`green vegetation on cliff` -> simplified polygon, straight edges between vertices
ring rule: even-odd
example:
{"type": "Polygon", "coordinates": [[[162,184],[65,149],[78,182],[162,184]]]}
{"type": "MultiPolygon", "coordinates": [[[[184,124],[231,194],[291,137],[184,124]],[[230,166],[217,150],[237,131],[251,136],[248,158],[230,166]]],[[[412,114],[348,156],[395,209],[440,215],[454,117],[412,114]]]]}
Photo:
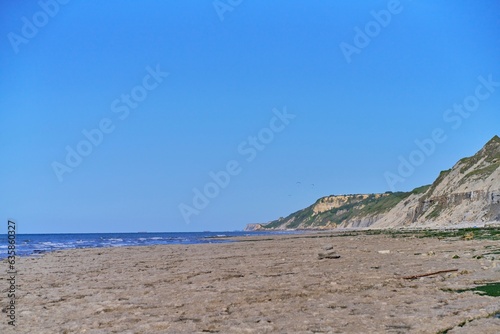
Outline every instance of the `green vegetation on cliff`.
{"type": "Polygon", "coordinates": [[[296,212],[286,217],[271,222],[263,226],[263,228],[271,229],[282,228],[292,229],[301,228],[315,228],[325,226],[340,225],[340,224],[358,219],[364,219],[376,216],[387,212],[394,207],[400,202],[413,194],[420,194],[424,193],[429,189],[430,185],[417,188],[410,192],[387,192],[383,194],[355,195],[330,196],[319,199],[316,203],[306,208],[296,212]],[[320,204],[329,203],[329,201],[340,197],[344,202],[342,204],[323,211],[315,211],[315,207],[320,204]]]}
{"type": "Polygon", "coordinates": [[[462,183],[472,177],[484,179],[493,173],[496,169],[500,167],[500,137],[495,136],[476,154],[472,157],[464,158],[459,161],[461,173],[469,172],[462,178],[462,183]],[[469,170],[475,167],[472,171],[469,170]]]}

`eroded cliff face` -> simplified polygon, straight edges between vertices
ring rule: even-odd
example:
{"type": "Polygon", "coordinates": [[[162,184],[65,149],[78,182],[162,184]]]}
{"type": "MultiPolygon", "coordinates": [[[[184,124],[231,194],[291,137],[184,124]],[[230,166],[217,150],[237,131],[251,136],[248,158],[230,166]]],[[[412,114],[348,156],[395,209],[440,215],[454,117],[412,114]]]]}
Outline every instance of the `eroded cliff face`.
{"type": "Polygon", "coordinates": [[[403,193],[368,194],[328,196],[320,199],[313,205],[288,216],[258,227],[264,229],[335,228],[353,228],[360,227],[383,228],[414,227],[439,227],[452,226],[458,224],[481,224],[500,221],[500,138],[496,135],[478,152],[473,156],[459,160],[452,168],[442,172],[432,185],[419,188],[411,192],[403,193]]]}
{"type": "Polygon", "coordinates": [[[430,188],[425,193],[418,196],[413,196],[395,206],[394,208],[372,226],[381,228],[410,226],[414,227],[421,226],[440,227],[463,223],[474,224],[482,224],[486,222],[500,221],[500,138],[496,136],[472,157],[461,159],[452,169],[442,172],[430,188]]]}
{"type": "Polygon", "coordinates": [[[387,196],[390,194],[360,194],[356,195],[339,195],[335,196],[335,195],[324,197],[317,201],[317,203],[313,206],[313,210],[314,214],[322,213],[336,208],[339,208],[353,201],[361,202],[361,201],[365,200],[371,196],[374,196],[375,198],[379,198],[383,196],[387,196]]]}
{"type": "Polygon", "coordinates": [[[368,227],[380,219],[382,213],[386,212],[393,204],[398,202],[402,193],[388,193],[384,194],[367,194],[345,195],[334,195],[321,198],[314,204],[309,207],[292,214],[284,218],[262,225],[263,229],[269,228],[276,229],[330,229],[342,227],[368,227]]]}
{"type": "Polygon", "coordinates": [[[442,227],[465,223],[475,225],[481,225],[488,222],[500,221],[500,191],[483,191],[478,190],[469,192],[455,193],[431,197],[419,196],[399,204],[392,210],[375,222],[372,227],[377,228],[410,227],[442,227]]]}

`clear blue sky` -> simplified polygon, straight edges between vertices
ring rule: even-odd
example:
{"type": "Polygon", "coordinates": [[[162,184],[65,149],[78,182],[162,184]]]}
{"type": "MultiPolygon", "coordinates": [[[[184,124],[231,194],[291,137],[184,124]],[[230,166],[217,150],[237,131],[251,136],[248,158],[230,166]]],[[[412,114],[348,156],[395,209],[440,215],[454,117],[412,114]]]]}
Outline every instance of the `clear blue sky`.
{"type": "Polygon", "coordinates": [[[473,154],[500,130],[500,87],[480,87],[481,100],[475,98],[480,76],[500,83],[500,22],[498,1],[401,1],[399,5],[388,1],[231,1],[175,1],[58,1],[42,0],[46,9],[35,1],[2,1],[0,15],[0,160],[0,220],[16,219],[21,233],[237,230],[249,223],[266,222],[308,206],[321,196],[333,194],[385,192],[389,190],[408,190],[433,181],[441,170],[450,168],[459,158],[473,154]],[[442,129],[446,140],[435,147],[413,171],[390,187],[386,172],[397,175],[401,157],[408,159],[418,147],[414,141],[430,138],[434,129],[442,129]],[[224,171],[231,160],[235,164],[227,186],[208,187],[212,196],[194,206],[195,188],[202,192],[211,181],[210,172],[224,171]],[[465,102],[479,102],[465,118],[447,109],[465,102]],[[107,133],[95,136],[91,148],[82,131],[98,128],[101,122],[107,133]],[[77,151],[78,144],[87,156],[72,159],[74,169],[66,163],[67,147],[77,151]],[[296,117],[280,123],[275,114],[285,111],[296,117]],[[248,138],[261,135],[256,144],[248,138]],[[379,24],[371,11],[378,13],[379,24]]]}

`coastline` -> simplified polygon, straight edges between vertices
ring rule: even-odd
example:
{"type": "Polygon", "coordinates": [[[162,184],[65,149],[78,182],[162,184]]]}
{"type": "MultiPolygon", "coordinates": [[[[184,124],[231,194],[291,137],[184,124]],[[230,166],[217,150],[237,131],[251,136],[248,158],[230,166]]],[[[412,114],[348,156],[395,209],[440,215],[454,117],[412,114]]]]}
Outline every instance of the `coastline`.
{"type": "MultiPolygon", "coordinates": [[[[36,257],[18,258],[19,282],[17,304],[19,319],[16,333],[110,333],[114,332],[127,333],[268,333],[279,332],[302,333],[398,333],[436,333],[447,329],[449,333],[496,333],[500,327],[498,297],[483,296],[471,291],[459,292],[481,284],[500,281],[500,256],[484,255],[498,248],[498,240],[465,240],[458,238],[421,238],[399,235],[336,234],[323,231],[306,234],[239,237],[232,243],[77,249],[53,252],[36,257]],[[458,270],[414,279],[404,279],[408,276],[450,270],[458,270]],[[321,258],[320,254],[333,252],[339,257],[321,258]],[[461,327],[465,320],[472,320],[461,327]]],[[[0,324],[0,333],[13,332],[4,319],[0,324]]],[[[5,293],[0,298],[3,308],[8,298],[5,293]]]]}
{"type": "MultiPolygon", "coordinates": [[[[174,244],[191,244],[208,243],[227,242],[224,238],[228,238],[247,235],[262,235],[292,233],[297,233],[299,232],[269,231],[257,231],[253,232],[243,231],[232,231],[214,232],[206,231],[204,232],[129,232],[123,233],[119,232],[111,233],[67,233],[45,234],[17,234],[16,256],[21,257],[26,256],[39,255],[55,251],[69,249],[103,248],[112,247],[135,246],[161,245],[174,244]]],[[[0,260],[7,258],[8,245],[0,245],[0,260]]],[[[7,238],[7,234],[0,234],[0,238],[7,238]]]]}
{"type": "Polygon", "coordinates": [[[500,227],[500,221],[482,221],[478,222],[470,222],[450,223],[447,225],[441,225],[434,222],[429,222],[423,223],[417,226],[386,227],[374,227],[370,226],[366,227],[343,227],[335,228],[320,226],[321,227],[299,228],[293,229],[271,228],[266,228],[264,224],[248,224],[244,231],[253,232],[265,232],[288,231],[313,232],[336,232],[355,231],[378,230],[395,230],[404,231],[423,230],[427,229],[432,230],[447,230],[460,229],[475,228],[496,227],[500,227]]]}

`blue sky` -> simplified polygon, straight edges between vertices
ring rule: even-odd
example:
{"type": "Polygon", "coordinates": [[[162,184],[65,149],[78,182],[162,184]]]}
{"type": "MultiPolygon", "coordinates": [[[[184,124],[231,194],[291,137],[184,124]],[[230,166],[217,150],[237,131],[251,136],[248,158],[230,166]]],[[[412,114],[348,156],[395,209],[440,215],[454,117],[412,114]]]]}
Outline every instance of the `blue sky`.
{"type": "Polygon", "coordinates": [[[441,170],[450,168],[458,159],[473,154],[498,132],[500,97],[500,23],[497,1],[293,1],[77,1],[44,0],[22,2],[2,1],[0,16],[0,162],[0,220],[16,219],[21,233],[238,230],[248,223],[266,222],[308,206],[321,196],[333,194],[385,192],[389,190],[408,190],[433,181],[441,170]],[[414,167],[409,174],[397,172],[403,158],[414,167]],[[218,185],[209,174],[227,170],[229,162],[232,174],[223,172],[218,185]],[[468,103],[471,112],[456,113],[453,106],[468,103]],[[68,147],[81,156],[67,164],[68,147]],[[94,133],[93,145],[82,132],[94,133]],[[414,142],[427,143],[427,153],[414,142]],[[345,45],[358,50],[351,54],[345,52],[345,45]],[[431,136],[437,128],[440,140],[431,136]]]}

